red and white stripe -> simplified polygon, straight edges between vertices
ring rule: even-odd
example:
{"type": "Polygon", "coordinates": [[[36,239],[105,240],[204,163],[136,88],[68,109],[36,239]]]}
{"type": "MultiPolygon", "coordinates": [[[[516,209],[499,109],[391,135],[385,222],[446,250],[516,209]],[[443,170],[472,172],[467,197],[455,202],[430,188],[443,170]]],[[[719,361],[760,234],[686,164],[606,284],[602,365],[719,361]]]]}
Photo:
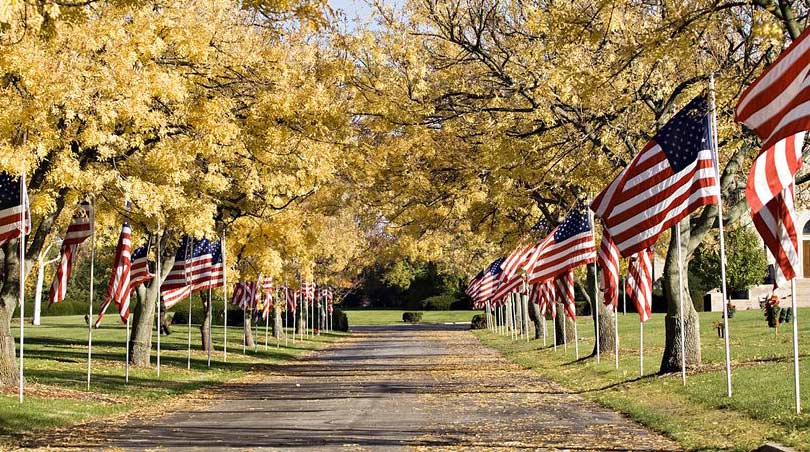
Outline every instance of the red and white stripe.
{"type": "Polygon", "coordinates": [[[545,316],[550,307],[550,309],[552,318],[556,318],[556,293],[554,279],[550,279],[534,285],[534,291],[536,294],[535,301],[539,303],[542,316],[545,316]]]}
{"type": "Polygon", "coordinates": [[[601,243],[597,255],[597,262],[602,271],[600,277],[600,288],[604,295],[604,304],[612,306],[615,312],[618,306],[619,290],[619,252],[612,240],[608,231],[604,229],[601,243]]]}
{"type": "Polygon", "coordinates": [[[261,288],[264,292],[264,297],[262,301],[262,319],[266,320],[273,305],[273,296],[272,292],[274,287],[273,282],[272,276],[268,276],[261,279],[261,288]]]}
{"type": "Polygon", "coordinates": [[[802,149],[806,133],[801,132],[780,141],[759,155],[750,170],[746,190],[746,197],[752,213],[756,213],[772,199],[781,195],[784,189],[793,184],[795,175],[802,165],[802,149]]]}
{"type": "Polygon", "coordinates": [[[131,259],[131,229],[126,221],[122,228],[117,247],[112,269],[112,273],[108,285],[106,298],[99,312],[95,325],[97,327],[99,326],[105,313],[112,301],[118,308],[122,322],[126,323],[130,313],[130,305],[129,301],[132,288],[130,281],[131,259]]]}
{"type": "Polygon", "coordinates": [[[796,270],[799,265],[799,258],[795,208],[793,200],[794,196],[794,185],[791,184],[778,196],[770,200],[764,207],[752,215],[753,222],[755,227],[763,239],[764,243],[775,259],[775,287],[782,287],[796,276],[796,270]]]}
{"type": "Polygon", "coordinates": [[[569,271],[561,275],[558,275],[555,279],[555,283],[557,294],[558,294],[563,305],[565,314],[572,320],[576,321],[575,292],[573,271],[569,271]]]}
{"type": "Polygon", "coordinates": [[[716,181],[716,173],[711,149],[700,150],[696,160],[676,174],[670,166],[666,155],[657,143],[651,141],[616,178],[594,200],[591,206],[597,216],[602,219],[621,255],[627,256],[654,245],[662,231],[669,229],[698,207],[719,202],[719,194],[716,181]]]}
{"type": "Polygon", "coordinates": [[[754,131],[763,142],[762,148],[767,149],[784,139],[799,132],[810,130],[810,81],[807,76],[810,71],[810,29],[807,29],[782,52],[775,62],[768,67],[742,94],[736,109],[736,120],[744,124],[754,131]]]}
{"type": "Polygon", "coordinates": [[[530,245],[518,247],[510,253],[501,265],[502,271],[499,278],[499,285],[491,299],[498,300],[504,298],[510,293],[519,290],[524,281],[522,273],[527,271],[535,250],[535,243],[530,245]]]}
{"type": "Polygon", "coordinates": [[[628,269],[628,274],[625,284],[625,290],[628,296],[635,304],[642,323],[650,319],[652,311],[652,292],[653,270],[652,265],[653,253],[651,248],[640,252],[630,258],[630,263],[628,269]]]}
{"type": "Polygon", "coordinates": [[[529,283],[533,284],[553,278],[562,273],[578,266],[594,262],[596,258],[596,248],[593,236],[592,229],[581,233],[555,244],[554,235],[558,228],[554,228],[544,240],[537,245],[528,265],[530,269],[529,276],[529,283]]]}
{"type": "Polygon", "coordinates": [[[78,246],[92,235],[93,215],[91,204],[85,202],[80,204],[78,209],[74,214],[68,228],[62,243],[60,254],[60,260],[49,292],[50,304],[58,303],[64,300],[66,293],[66,288],[72,272],[73,261],[78,250],[78,246]]]}

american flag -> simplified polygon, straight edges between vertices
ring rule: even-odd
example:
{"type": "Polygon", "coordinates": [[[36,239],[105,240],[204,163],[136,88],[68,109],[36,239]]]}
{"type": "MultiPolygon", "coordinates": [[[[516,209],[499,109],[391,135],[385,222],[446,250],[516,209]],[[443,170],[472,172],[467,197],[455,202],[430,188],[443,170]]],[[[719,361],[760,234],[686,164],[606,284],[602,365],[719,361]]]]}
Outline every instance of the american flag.
{"type": "Polygon", "coordinates": [[[193,242],[192,255],[191,259],[187,262],[185,268],[187,272],[189,284],[191,288],[192,293],[208,289],[211,283],[212,276],[211,274],[214,248],[212,243],[203,238],[193,242]]]}
{"type": "Polygon", "coordinates": [[[652,260],[653,256],[652,249],[647,249],[640,252],[630,258],[630,263],[628,269],[628,276],[625,283],[625,290],[628,296],[635,304],[638,313],[642,322],[649,320],[652,312],[652,283],[653,275],[652,260]]]}
{"type": "Polygon", "coordinates": [[[491,299],[497,288],[498,281],[498,277],[502,270],[501,269],[500,265],[504,260],[503,256],[492,262],[486,269],[482,278],[479,284],[478,290],[475,294],[474,301],[474,305],[480,307],[484,305],[486,301],[491,299]]]}
{"type": "Polygon", "coordinates": [[[327,310],[330,315],[333,311],[333,290],[331,287],[327,289],[326,294],[327,310]]]}
{"type": "Polygon", "coordinates": [[[612,306],[615,312],[618,306],[619,290],[619,253],[610,236],[608,231],[603,231],[602,240],[597,255],[597,262],[602,271],[600,277],[600,288],[604,295],[604,304],[612,306]]]}
{"type": "Polygon", "coordinates": [[[534,243],[526,246],[520,246],[510,253],[501,265],[502,270],[499,280],[498,287],[492,297],[495,300],[499,300],[505,297],[510,293],[514,291],[519,290],[524,279],[522,273],[532,264],[531,260],[534,255],[535,247],[534,243]]]}
{"type": "Polygon", "coordinates": [[[567,215],[563,222],[559,225],[536,247],[535,252],[531,259],[533,263],[529,272],[529,283],[533,284],[553,278],[577,266],[594,262],[596,258],[596,249],[589,217],[585,207],[577,204],[567,215]]]}
{"type": "Polygon", "coordinates": [[[480,271],[476,276],[472,278],[468,284],[467,288],[465,289],[465,293],[469,296],[474,300],[476,299],[476,295],[479,289],[481,281],[484,275],[484,271],[480,271]]]}
{"type": "Polygon", "coordinates": [[[576,321],[575,292],[573,271],[569,269],[569,271],[556,277],[555,282],[556,290],[559,295],[564,308],[565,314],[572,320],[576,321]]]}
{"type": "Polygon", "coordinates": [[[756,133],[763,142],[762,148],[767,149],[792,135],[810,130],[810,76],[810,36],[810,28],[808,28],[780,54],[777,60],[766,69],[742,94],[736,109],[736,120],[744,124],[756,133]]]}
{"type": "Polygon", "coordinates": [[[71,276],[75,255],[78,250],[79,245],[92,235],[93,221],[93,215],[92,206],[87,202],[82,202],[73,216],[66,233],[61,246],[60,259],[50,290],[50,304],[58,303],[64,300],[68,282],[71,276]]]}
{"type": "Polygon", "coordinates": [[[215,242],[211,242],[211,253],[212,257],[209,282],[212,289],[222,287],[224,286],[224,264],[222,244],[222,240],[221,239],[215,242]]]}
{"type": "Polygon", "coordinates": [[[233,293],[232,303],[244,310],[252,310],[256,303],[258,293],[258,285],[256,281],[244,282],[245,281],[236,283],[233,293]]]}
{"type": "Polygon", "coordinates": [[[7,241],[20,236],[20,232],[24,220],[26,235],[30,232],[31,224],[30,211],[27,194],[25,197],[24,217],[21,206],[21,193],[25,192],[25,187],[21,187],[21,182],[19,178],[15,178],[6,173],[0,173],[0,246],[7,241]]]}
{"type": "Polygon", "coordinates": [[[751,211],[754,224],[765,244],[775,258],[775,286],[779,288],[795,277],[799,259],[795,209],[793,203],[795,174],[802,165],[802,148],[806,131],[810,128],[810,49],[809,29],[804,32],[742,94],[736,110],[736,120],[746,125],[760,137],[764,151],[757,158],[749,174],[746,195],[751,211]]]}
{"type": "Polygon", "coordinates": [[[266,320],[272,307],[272,300],[273,302],[272,292],[274,287],[273,282],[272,276],[267,276],[262,278],[261,287],[264,293],[264,297],[262,301],[262,319],[266,320]]]}
{"type": "Polygon", "coordinates": [[[132,260],[130,278],[130,285],[133,290],[140,285],[150,280],[154,277],[154,274],[150,273],[149,268],[148,256],[151,245],[151,236],[146,243],[132,252],[132,260]]]}
{"type": "Polygon", "coordinates": [[[541,310],[541,315],[545,316],[547,311],[550,309],[552,318],[556,318],[556,292],[554,279],[550,279],[535,285],[538,290],[538,298],[541,310]]]}
{"type": "Polygon", "coordinates": [[[128,223],[124,222],[116,250],[112,268],[112,273],[108,285],[106,298],[100,309],[95,325],[96,329],[99,326],[106,311],[110,304],[114,302],[118,309],[122,320],[125,324],[128,319],[130,311],[129,299],[132,288],[130,282],[131,260],[131,230],[128,223]]]}
{"type": "Polygon", "coordinates": [[[705,97],[699,96],[694,99],[668,122],[621,173],[594,200],[590,207],[602,220],[621,255],[626,257],[652,246],[663,231],[675,225],[700,206],[718,203],[719,197],[711,141],[711,119],[705,97]]]}
{"type": "Polygon", "coordinates": [[[168,310],[186,297],[191,295],[191,287],[189,284],[190,275],[186,269],[186,261],[191,259],[192,251],[193,241],[189,236],[184,236],[179,246],[175,256],[175,262],[166,278],[161,286],[161,294],[163,297],[165,309],[168,310]]]}

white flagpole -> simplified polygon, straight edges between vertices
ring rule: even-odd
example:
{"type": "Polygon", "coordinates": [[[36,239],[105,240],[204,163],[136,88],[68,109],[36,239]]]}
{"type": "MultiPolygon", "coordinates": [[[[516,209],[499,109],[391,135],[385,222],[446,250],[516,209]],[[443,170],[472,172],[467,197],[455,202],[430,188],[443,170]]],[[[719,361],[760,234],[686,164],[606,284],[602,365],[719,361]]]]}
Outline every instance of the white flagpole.
{"type": "Polygon", "coordinates": [[[577,323],[576,318],[573,323],[574,327],[575,343],[575,355],[577,360],[579,360],[579,355],[578,338],[578,334],[577,323]]]}
{"type": "Polygon", "coordinates": [[[223,230],[222,238],[220,239],[223,262],[223,296],[224,318],[224,323],[223,328],[224,332],[223,341],[223,361],[227,363],[227,337],[228,323],[227,319],[228,309],[228,303],[227,294],[228,290],[227,279],[227,261],[226,256],[227,256],[225,243],[225,231],[223,230]]]}
{"type": "Polygon", "coordinates": [[[676,244],[677,248],[679,288],[678,293],[680,325],[681,347],[681,369],[683,384],[686,384],[685,344],[685,324],[684,317],[683,286],[683,272],[681,244],[681,231],[680,222],[678,222],[676,226],[676,244]]]}
{"type": "MultiPolygon", "coordinates": [[[[25,247],[27,212],[26,208],[27,204],[26,200],[27,196],[26,178],[25,169],[23,168],[20,181],[20,231],[20,236],[19,241],[20,247],[19,256],[20,260],[19,265],[20,272],[19,279],[20,328],[20,350],[19,355],[20,359],[19,370],[19,403],[23,403],[24,395],[24,315],[25,291],[25,247]]],[[[91,314],[90,325],[92,325],[92,309],[91,314]]],[[[91,264],[91,282],[92,280],[92,262],[91,264]]],[[[89,372],[88,374],[88,390],[89,388],[89,372]]],[[[92,288],[91,290],[91,301],[92,299],[92,288]]],[[[88,373],[89,371],[89,361],[88,363],[88,373]]]]}
{"type": "Polygon", "coordinates": [[[94,268],[95,246],[95,226],[94,222],[95,210],[95,198],[91,198],[91,202],[93,218],[91,222],[91,253],[90,276],[89,312],[88,331],[88,346],[87,369],[87,378],[86,387],[89,392],[90,387],[91,377],[92,342],[93,318],[94,279],[94,268]]]}
{"type": "Polygon", "coordinates": [[[162,237],[159,224],[158,224],[156,252],[156,271],[155,280],[152,284],[157,284],[156,313],[157,343],[156,367],[158,378],[160,375],[160,363],[161,341],[161,301],[160,297],[161,269],[161,239],[162,237]]]}
{"type": "Polygon", "coordinates": [[[543,346],[546,347],[547,345],[547,323],[545,314],[544,312],[542,316],[543,328],[543,346]]]}
{"type": "MultiPolygon", "coordinates": [[[[595,260],[593,264],[594,269],[593,280],[594,288],[592,304],[595,312],[595,343],[597,363],[600,363],[601,354],[600,351],[600,338],[599,315],[598,283],[597,279],[598,270],[596,262],[595,260]]],[[[596,243],[595,229],[593,212],[588,208],[589,219],[594,243],[596,243]]]]}
{"type": "Polygon", "coordinates": [[[710,83],[709,81],[712,139],[712,148],[713,158],[717,175],[716,180],[718,192],[718,212],[719,232],[721,272],[721,284],[723,299],[724,345],[725,349],[726,378],[727,388],[727,396],[731,397],[732,393],[729,332],[727,287],[726,282],[726,258],[724,236],[723,204],[720,183],[719,153],[717,147],[718,139],[716,121],[714,74],[710,73],[710,83]]]}
{"type": "Polygon", "coordinates": [[[556,352],[557,348],[556,328],[556,315],[553,315],[552,318],[552,322],[554,330],[553,333],[553,341],[554,349],[556,352]]]}
{"type": "Polygon", "coordinates": [[[614,308],[614,324],[615,336],[614,340],[615,358],[615,367],[617,371],[619,368],[619,343],[618,320],[618,310],[614,308]]]}
{"type": "Polygon", "coordinates": [[[289,329],[289,309],[288,290],[286,287],[286,281],[285,284],[285,288],[284,292],[285,300],[285,321],[283,331],[284,329],[285,341],[285,347],[289,346],[288,345],[288,334],[287,330],[289,329]]]}
{"type": "Polygon", "coordinates": [[[188,322],[187,339],[188,337],[187,345],[188,343],[187,352],[187,369],[191,370],[190,369],[191,361],[191,329],[192,323],[191,319],[192,315],[192,303],[193,293],[189,294],[188,317],[188,322]]]}
{"type": "MultiPolygon", "coordinates": [[[[244,306],[243,307],[243,332],[242,336],[243,342],[243,356],[246,352],[246,337],[245,324],[246,318],[245,320],[246,314],[246,310],[244,306]]],[[[248,323],[247,327],[250,327],[249,323],[248,323]]]]}
{"type": "Polygon", "coordinates": [[[530,338],[529,329],[530,326],[529,321],[528,288],[526,288],[526,292],[525,297],[522,301],[523,301],[525,323],[526,327],[526,343],[530,342],[530,338]]]}
{"type": "Polygon", "coordinates": [[[567,315],[565,312],[565,308],[563,305],[563,316],[562,320],[563,330],[563,344],[564,352],[567,352],[567,330],[566,332],[567,326],[567,315]]]}
{"type": "MultiPolygon", "coordinates": [[[[128,383],[129,379],[129,369],[130,365],[129,360],[130,355],[129,351],[130,335],[130,317],[128,314],[126,325],[126,342],[125,346],[126,350],[126,355],[125,378],[125,383],[129,384],[128,383]]],[[[132,298],[130,293],[130,306],[132,298]]]]}
{"type": "Polygon", "coordinates": [[[208,307],[207,311],[210,312],[210,316],[208,324],[208,335],[206,347],[207,351],[207,366],[210,367],[211,365],[211,351],[213,343],[212,334],[213,312],[213,301],[212,288],[209,281],[208,294],[209,294],[208,303],[208,307]]]}
{"type": "Polygon", "coordinates": [[[796,280],[795,277],[791,280],[791,299],[793,316],[792,327],[793,336],[792,340],[793,344],[794,372],[794,383],[795,405],[797,414],[801,413],[800,389],[799,370],[798,330],[797,321],[797,305],[796,301],[797,295],[796,280]]]}
{"type": "Polygon", "coordinates": [[[266,320],[265,331],[265,350],[269,349],[268,348],[269,328],[269,320],[270,316],[269,313],[269,309],[265,319],[266,320]]]}
{"type": "Polygon", "coordinates": [[[643,328],[643,323],[645,322],[640,321],[640,336],[639,334],[640,342],[639,357],[640,371],[640,375],[642,378],[644,374],[643,355],[643,341],[644,337],[643,328]]]}
{"type": "Polygon", "coordinates": [[[626,315],[626,291],[625,287],[626,283],[626,277],[623,277],[622,280],[623,283],[621,287],[622,291],[623,309],[623,315],[626,315]]]}

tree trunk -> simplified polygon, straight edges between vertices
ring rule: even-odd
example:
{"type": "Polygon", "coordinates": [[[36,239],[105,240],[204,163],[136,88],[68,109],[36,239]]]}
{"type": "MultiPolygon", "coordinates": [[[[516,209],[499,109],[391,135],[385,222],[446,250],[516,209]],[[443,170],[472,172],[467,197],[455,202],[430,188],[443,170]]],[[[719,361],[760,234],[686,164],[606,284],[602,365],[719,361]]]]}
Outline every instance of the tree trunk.
{"type": "Polygon", "coordinates": [[[529,303],[529,314],[530,318],[534,323],[534,339],[540,339],[545,333],[544,329],[545,327],[545,323],[541,314],[540,308],[537,303],[529,303]]]}
{"type": "MultiPolygon", "coordinates": [[[[156,308],[159,298],[159,287],[168,275],[174,263],[175,250],[170,249],[162,251],[161,275],[155,277],[147,283],[140,285],[136,291],[139,303],[135,306],[130,343],[130,363],[135,366],[149,366],[152,343],[152,328],[155,322],[156,308]]],[[[163,313],[160,320],[165,325],[163,313]]],[[[167,335],[169,330],[164,326],[167,335]]]]}
{"type": "MultiPolygon", "coordinates": [[[[663,290],[667,303],[667,314],[665,322],[666,336],[665,346],[660,369],[661,373],[681,371],[681,331],[679,293],[678,254],[675,230],[673,226],[663,273],[663,290]]],[[[688,265],[688,254],[685,248],[681,250],[684,260],[682,264],[683,272],[683,302],[685,327],[684,331],[685,339],[686,367],[698,365],[702,362],[699,319],[689,294],[687,273],[688,265]]],[[[689,242],[688,219],[682,223],[682,247],[689,242]]]]}
{"type": "Polygon", "coordinates": [[[305,306],[304,304],[299,302],[297,310],[294,314],[297,318],[295,329],[295,334],[301,334],[303,330],[304,326],[304,311],[303,307],[305,306]]]}
{"type": "Polygon", "coordinates": [[[19,243],[18,239],[12,239],[3,246],[4,256],[3,269],[5,274],[2,291],[0,291],[0,385],[7,386],[15,385],[19,382],[16,359],[16,343],[12,331],[11,322],[18,302],[19,292],[19,271],[20,267],[19,252],[19,243]]]}
{"type": "Polygon", "coordinates": [[[212,298],[208,290],[202,290],[200,294],[204,310],[204,317],[200,327],[202,351],[213,351],[212,346],[212,342],[210,332],[212,320],[212,298]]]}
{"type": "MultiPolygon", "coordinates": [[[[615,331],[613,313],[611,309],[602,303],[598,293],[598,288],[594,283],[594,273],[595,267],[592,263],[587,266],[585,288],[582,292],[591,307],[591,314],[594,321],[594,333],[596,336],[596,308],[599,312],[599,352],[602,354],[613,352],[615,344],[615,331]]],[[[596,356],[596,343],[595,345],[590,356],[596,356]]]]}
{"type": "Polygon", "coordinates": [[[244,317],[243,327],[244,333],[244,338],[246,347],[254,347],[254,339],[252,333],[252,310],[249,312],[245,310],[244,317]]]}

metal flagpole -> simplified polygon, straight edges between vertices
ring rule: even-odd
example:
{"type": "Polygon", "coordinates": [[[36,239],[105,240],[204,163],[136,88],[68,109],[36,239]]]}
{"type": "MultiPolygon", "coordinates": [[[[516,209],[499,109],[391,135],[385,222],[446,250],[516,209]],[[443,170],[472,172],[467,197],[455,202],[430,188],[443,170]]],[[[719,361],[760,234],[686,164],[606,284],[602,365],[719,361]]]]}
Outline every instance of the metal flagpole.
{"type": "Polygon", "coordinates": [[[562,320],[563,330],[563,346],[564,352],[567,352],[567,330],[566,332],[567,326],[567,316],[565,312],[565,307],[563,307],[563,316],[562,320]]]}
{"type": "MultiPolygon", "coordinates": [[[[597,264],[594,260],[593,266],[594,270],[593,277],[593,282],[594,288],[592,304],[595,312],[595,343],[597,363],[600,363],[601,354],[600,349],[600,338],[599,315],[598,283],[597,281],[598,273],[597,264]]],[[[594,219],[593,212],[588,208],[589,219],[594,243],[596,243],[594,219]]]]}
{"type": "Polygon", "coordinates": [[[526,284],[525,296],[524,294],[523,302],[525,315],[526,333],[526,338],[527,344],[530,340],[529,327],[530,327],[529,322],[529,314],[528,287],[526,284]]]}
{"type": "Polygon", "coordinates": [[[289,295],[287,286],[285,281],[284,298],[285,296],[285,320],[284,327],[285,343],[285,347],[289,346],[288,345],[288,334],[287,330],[289,329],[289,306],[290,308],[288,296],[289,295]]]}
{"type": "Polygon", "coordinates": [[[615,365],[616,370],[620,369],[619,368],[619,343],[618,320],[618,310],[614,308],[614,331],[615,335],[614,339],[615,365]]]}
{"type": "Polygon", "coordinates": [[[269,328],[269,320],[270,316],[269,313],[269,309],[265,319],[266,320],[265,331],[265,350],[269,349],[268,348],[269,328]]]}
{"type": "Polygon", "coordinates": [[[681,369],[683,384],[686,385],[685,343],[685,325],[684,318],[683,287],[683,273],[682,262],[681,239],[681,231],[680,222],[678,222],[676,226],[676,245],[678,249],[678,267],[679,289],[678,293],[679,303],[680,330],[681,342],[681,361],[682,369],[681,369]]]}
{"type": "Polygon", "coordinates": [[[293,314],[293,331],[292,329],[293,334],[292,339],[293,337],[293,343],[295,343],[296,332],[297,326],[297,294],[293,293],[293,295],[294,303],[295,307],[292,314],[293,314]]]}
{"type": "MultiPolygon", "coordinates": [[[[25,167],[23,167],[20,182],[20,220],[19,224],[20,232],[20,237],[19,241],[20,245],[19,254],[20,259],[19,266],[20,271],[19,280],[20,327],[20,349],[19,356],[20,360],[19,373],[19,403],[22,403],[24,398],[24,322],[25,284],[25,246],[27,213],[26,208],[27,203],[26,200],[27,196],[25,167]]],[[[89,388],[89,359],[88,361],[88,390],[89,388]]],[[[92,309],[89,324],[92,325],[92,309]]],[[[91,262],[91,282],[92,280],[92,260],[91,262]]],[[[91,291],[91,301],[92,299],[92,289],[91,291]]]]}
{"type": "Polygon", "coordinates": [[[157,343],[156,365],[157,375],[159,378],[160,374],[160,363],[161,341],[161,301],[160,297],[161,269],[161,238],[160,227],[158,223],[157,239],[156,242],[156,274],[153,284],[157,284],[156,288],[157,292],[156,305],[156,321],[157,343]]]}
{"type": "Polygon", "coordinates": [[[191,359],[191,329],[192,323],[191,319],[192,315],[192,303],[193,293],[188,296],[189,300],[188,311],[188,322],[187,339],[188,337],[187,345],[188,343],[187,352],[187,369],[191,370],[190,369],[191,359]]]}
{"type": "Polygon", "coordinates": [[[642,376],[642,378],[644,374],[643,355],[643,341],[644,337],[643,328],[643,322],[640,321],[640,337],[639,335],[640,341],[639,357],[640,371],[640,376],[642,376]]]}
{"type": "MultiPolygon", "coordinates": [[[[557,348],[556,328],[556,316],[555,314],[552,318],[552,322],[554,330],[553,335],[553,343],[554,349],[556,352],[557,348]]],[[[553,302],[556,303],[556,301],[553,302]]]]}
{"type": "Polygon", "coordinates": [[[228,310],[227,291],[228,293],[227,276],[227,258],[225,236],[225,231],[223,230],[222,238],[220,239],[223,264],[223,296],[224,318],[223,356],[223,361],[227,363],[227,338],[228,322],[227,318],[228,310]]]}
{"type": "MultiPolygon", "coordinates": [[[[243,332],[242,336],[243,342],[243,356],[246,352],[246,334],[245,328],[246,314],[246,310],[244,306],[243,307],[243,332]]],[[[250,327],[249,320],[247,320],[248,322],[247,326],[250,327]]]]}
{"type": "Polygon", "coordinates": [[[210,318],[208,324],[208,337],[206,346],[207,350],[207,366],[210,367],[211,365],[211,351],[213,343],[212,334],[213,312],[213,303],[212,288],[209,282],[209,285],[208,312],[210,312],[210,318]]]}
{"type": "Polygon", "coordinates": [[[95,226],[94,222],[95,210],[95,199],[93,196],[90,201],[92,206],[91,210],[93,217],[91,224],[91,253],[90,276],[89,312],[88,329],[88,347],[87,370],[87,378],[86,387],[89,392],[90,387],[91,375],[92,344],[93,314],[94,282],[94,268],[95,246],[95,226]]]}
{"type": "Polygon", "coordinates": [[[724,226],[722,197],[720,183],[719,156],[717,147],[718,139],[717,135],[716,116],[714,74],[711,73],[709,82],[710,104],[711,118],[712,140],[711,146],[716,173],[716,181],[718,192],[718,212],[719,232],[721,272],[721,284],[723,299],[724,345],[725,349],[727,396],[731,397],[732,393],[729,334],[727,286],[726,283],[726,258],[724,236],[724,226]]]}
{"type": "Polygon", "coordinates": [[[578,334],[577,323],[577,322],[578,321],[574,320],[573,325],[574,325],[575,345],[575,355],[577,360],[579,360],[578,334]]]}
{"type": "Polygon", "coordinates": [[[794,377],[794,383],[795,405],[797,414],[801,413],[800,389],[799,370],[799,359],[798,340],[797,311],[796,294],[797,296],[796,281],[795,276],[791,281],[791,299],[793,315],[793,339],[794,377]]]}
{"type": "MultiPolygon", "coordinates": [[[[126,355],[125,378],[125,383],[129,384],[128,383],[129,379],[129,369],[130,365],[129,360],[130,355],[129,351],[130,335],[130,317],[128,314],[126,325],[126,346],[125,344],[126,351],[126,355]]],[[[130,293],[130,306],[132,298],[130,293]]]]}
{"type": "Polygon", "coordinates": [[[542,315],[543,329],[543,346],[546,347],[547,345],[547,323],[545,314],[542,315]]]}

